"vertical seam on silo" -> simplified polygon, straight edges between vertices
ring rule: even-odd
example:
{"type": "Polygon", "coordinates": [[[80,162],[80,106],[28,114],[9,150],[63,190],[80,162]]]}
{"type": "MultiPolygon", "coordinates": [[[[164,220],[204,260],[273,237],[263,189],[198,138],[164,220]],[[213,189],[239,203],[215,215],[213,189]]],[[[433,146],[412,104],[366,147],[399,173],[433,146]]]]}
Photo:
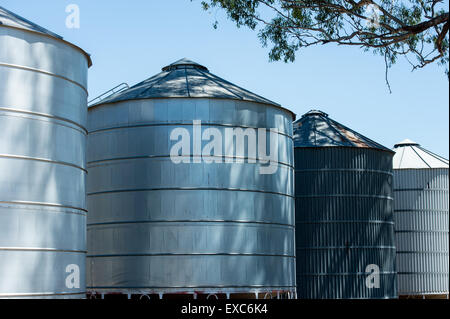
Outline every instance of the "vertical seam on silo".
{"type": "Polygon", "coordinates": [[[361,134],[342,124],[336,121],[332,121],[335,122],[340,126],[345,129],[352,133],[356,136],[358,136],[367,144],[366,142],[368,142],[373,145],[370,145],[375,148],[379,148],[383,150],[387,150],[391,151],[392,150],[388,149],[382,145],[367,137],[361,134]]]}
{"type": "Polygon", "coordinates": [[[317,128],[316,121],[313,121],[314,127],[314,131],[313,129],[314,135],[314,145],[317,146],[317,128]]]}
{"type": "Polygon", "coordinates": [[[419,149],[431,156],[447,165],[449,165],[448,161],[446,159],[442,158],[438,155],[432,152],[418,146],[419,149]]]}
{"type": "Polygon", "coordinates": [[[168,71],[168,73],[166,75],[162,77],[154,83],[149,87],[143,91],[142,91],[140,95],[142,95],[146,92],[150,90],[152,88],[157,84],[161,82],[164,79],[169,76],[172,72],[173,71],[168,71]]]}
{"type": "Polygon", "coordinates": [[[186,82],[187,94],[188,92],[188,97],[191,97],[189,87],[188,76],[187,72],[187,68],[185,68],[185,74],[186,82]]]}
{"type": "MultiPolygon", "coordinates": [[[[212,74],[212,76],[213,76],[223,82],[237,88],[241,90],[245,93],[249,94],[265,102],[262,103],[264,103],[278,105],[278,104],[263,97],[257,94],[245,89],[224,79],[212,74]]],[[[234,93],[232,93],[236,95],[238,94],[234,93]]]]}
{"type": "Polygon", "coordinates": [[[226,90],[239,98],[239,99],[244,100],[243,97],[237,94],[220,83],[206,74],[206,73],[198,69],[195,69],[196,71],[200,73],[204,76],[209,79],[213,82],[215,83],[226,90]]]}
{"type": "Polygon", "coordinates": [[[414,148],[415,147],[409,146],[417,155],[430,169],[431,167],[418,153],[414,148]]]}
{"type": "MultiPolygon", "coordinates": [[[[349,139],[344,136],[340,131],[333,126],[334,122],[333,124],[328,118],[324,117],[324,119],[333,130],[339,134],[342,138],[348,142],[353,146],[358,147],[358,146],[349,139]]],[[[350,129],[346,128],[347,130],[351,131],[350,129]]],[[[343,126],[339,124],[342,128],[343,126]]],[[[353,134],[356,132],[352,132],[353,134]]]]}
{"type": "Polygon", "coordinates": [[[401,168],[401,163],[402,165],[403,158],[405,151],[406,148],[403,147],[402,150],[402,152],[399,164],[399,168],[401,168]]]}

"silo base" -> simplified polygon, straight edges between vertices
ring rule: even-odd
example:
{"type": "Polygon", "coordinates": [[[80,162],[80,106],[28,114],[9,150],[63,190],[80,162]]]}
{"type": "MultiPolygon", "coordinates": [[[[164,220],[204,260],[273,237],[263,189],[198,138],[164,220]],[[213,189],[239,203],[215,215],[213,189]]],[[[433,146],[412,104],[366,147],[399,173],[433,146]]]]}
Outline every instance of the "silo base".
{"type": "Polygon", "coordinates": [[[399,299],[449,299],[449,295],[448,293],[446,294],[431,294],[413,295],[401,295],[400,294],[399,299]]]}
{"type": "Polygon", "coordinates": [[[119,299],[142,300],[175,299],[190,300],[239,299],[296,299],[296,292],[293,290],[258,290],[250,291],[230,289],[215,290],[209,289],[194,291],[185,291],[173,289],[164,290],[164,291],[157,290],[113,289],[115,290],[107,289],[90,289],[87,294],[87,299],[119,299]]]}

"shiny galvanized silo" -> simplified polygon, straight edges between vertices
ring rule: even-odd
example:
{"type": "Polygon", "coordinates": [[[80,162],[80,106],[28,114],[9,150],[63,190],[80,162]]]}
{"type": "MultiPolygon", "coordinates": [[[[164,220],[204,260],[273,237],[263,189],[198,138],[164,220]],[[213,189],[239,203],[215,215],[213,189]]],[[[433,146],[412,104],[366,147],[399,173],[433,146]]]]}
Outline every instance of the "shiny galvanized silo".
{"type": "Polygon", "coordinates": [[[395,298],[397,294],[396,284],[392,182],[392,151],[333,120],[321,111],[310,111],[294,124],[294,138],[296,219],[297,285],[298,298],[319,299],[395,298]]]}
{"type": "Polygon", "coordinates": [[[395,203],[394,207],[397,256],[397,263],[399,295],[403,297],[413,297],[422,296],[426,298],[436,295],[448,295],[449,287],[449,161],[423,148],[418,144],[409,140],[406,140],[394,146],[394,187],[395,203]]]}
{"type": "Polygon", "coordinates": [[[207,68],[189,60],[183,59],[164,68],[162,72],[89,108],[88,131],[88,289],[94,294],[162,295],[177,293],[197,295],[231,296],[235,294],[258,294],[259,298],[295,294],[295,276],[292,113],[277,104],[234,85],[210,73],[207,68]],[[233,159],[232,153],[238,143],[227,143],[226,132],[240,130],[254,136],[259,134],[258,129],[271,129],[258,138],[258,145],[274,136],[267,146],[267,155],[272,144],[276,158],[273,162],[276,171],[271,174],[261,174],[261,168],[267,166],[249,152],[250,137],[245,138],[245,152],[233,159]],[[172,147],[178,142],[170,138],[178,129],[188,134],[189,148],[183,159],[189,163],[175,163],[170,156],[172,147]],[[221,141],[216,153],[205,152],[206,145],[212,138],[214,133],[214,140],[221,141]],[[201,146],[194,144],[203,137],[201,146]]]}
{"type": "Polygon", "coordinates": [[[92,61],[85,52],[52,33],[0,7],[0,126],[2,134],[0,141],[0,298],[79,298],[85,296],[86,226],[85,180],[86,172],[85,163],[87,99],[87,70],[92,61]]]}

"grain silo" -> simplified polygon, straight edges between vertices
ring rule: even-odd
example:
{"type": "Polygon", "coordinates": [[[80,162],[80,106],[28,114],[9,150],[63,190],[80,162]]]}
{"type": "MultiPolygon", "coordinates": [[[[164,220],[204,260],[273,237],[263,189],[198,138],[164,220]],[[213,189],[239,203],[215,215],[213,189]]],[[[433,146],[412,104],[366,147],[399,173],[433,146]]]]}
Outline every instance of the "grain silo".
{"type": "Polygon", "coordinates": [[[186,59],[182,59],[162,69],[160,73],[130,88],[105,99],[89,108],[88,125],[89,134],[88,143],[88,290],[94,295],[121,294],[130,297],[168,297],[174,294],[186,294],[196,298],[256,297],[260,298],[293,297],[295,292],[295,260],[292,121],[295,115],[279,105],[228,82],[209,72],[206,67],[186,59]],[[187,146],[173,159],[173,150],[180,136],[187,139],[187,146]],[[267,171],[266,153],[270,155],[273,170],[267,171]],[[215,142],[214,150],[205,144],[215,142]],[[250,150],[257,142],[258,148],[250,150]]]}
{"type": "Polygon", "coordinates": [[[321,111],[310,111],[294,124],[294,135],[296,222],[297,286],[298,298],[317,299],[395,298],[397,294],[396,283],[393,213],[392,176],[392,151],[333,120],[321,111]]]}
{"type": "Polygon", "coordinates": [[[418,144],[408,139],[394,146],[394,187],[395,203],[394,208],[397,254],[398,288],[400,297],[448,298],[449,284],[449,161],[423,148],[418,144]]]}
{"type": "Polygon", "coordinates": [[[85,178],[86,172],[85,164],[87,97],[87,70],[91,63],[89,56],[79,48],[65,41],[59,36],[1,7],[0,8],[0,126],[2,134],[0,141],[0,298],[79,298],[85,296],[86,228],[85,178]]]}

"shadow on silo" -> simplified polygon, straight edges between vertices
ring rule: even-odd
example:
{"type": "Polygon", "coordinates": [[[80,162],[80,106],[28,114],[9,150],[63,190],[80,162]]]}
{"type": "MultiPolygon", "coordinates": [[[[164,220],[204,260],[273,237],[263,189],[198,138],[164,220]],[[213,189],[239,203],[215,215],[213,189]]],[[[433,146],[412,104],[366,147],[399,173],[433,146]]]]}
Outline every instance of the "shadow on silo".
{"type": "MultiPolygon", "coordinates": [[[[365,267],[370,264],[378,264],[381,272],[394,270],[384,268],[393,258],[385,258],[384,254],[393,255],[392,247],[392,225],[380,223],[387,221],[383,212],[392,212],[392,208],[386,207],[392,201],[385,198],[373,198],[369,196],[392,196],[385,185],[388,181],[382,173],[380,179],[369,172],[353,172],[343,163],[339,164],[340,156],[336,151],[331,159],[322,149],[317,149],[315,155],[310,154],[315,150],[304,150],[304,158],[310,162],[300,163],[302,155],[296,156],[296,194],[303,197],[297,198],[296,210],[297,216],[297,249],[302,250],[309,263],[306,269],[297,257],[298,271],[298,289],[300,298],[328,299],[341,298],[380,298],[395,297],[385,293],[388,291],[392,292],[391,282],[392,276],[381,275],[381,285],[379,289],[368,289],[365,285],[365,267]],[[315,162],[320,169],[343,169],[342,171],[300,172],[303,170],[312,169],[315,162]],[[307,287],[302,286],[302,279],[308,282],[307,287]],[[302,230],[310,235],[301,234],[302,230]],[[370,197],[360,197],[366,194],[370,197]]],[[[349,149],[348,164],[361,154],[351,154],[349,149]]],[[[365,164],[356,169],[369,170],[377,169],[365,164]]],[[[364,150],[355,151],[365,154],[364,150]]],[[[391,170],[385,167],[386,172],[391,170]]]]}

